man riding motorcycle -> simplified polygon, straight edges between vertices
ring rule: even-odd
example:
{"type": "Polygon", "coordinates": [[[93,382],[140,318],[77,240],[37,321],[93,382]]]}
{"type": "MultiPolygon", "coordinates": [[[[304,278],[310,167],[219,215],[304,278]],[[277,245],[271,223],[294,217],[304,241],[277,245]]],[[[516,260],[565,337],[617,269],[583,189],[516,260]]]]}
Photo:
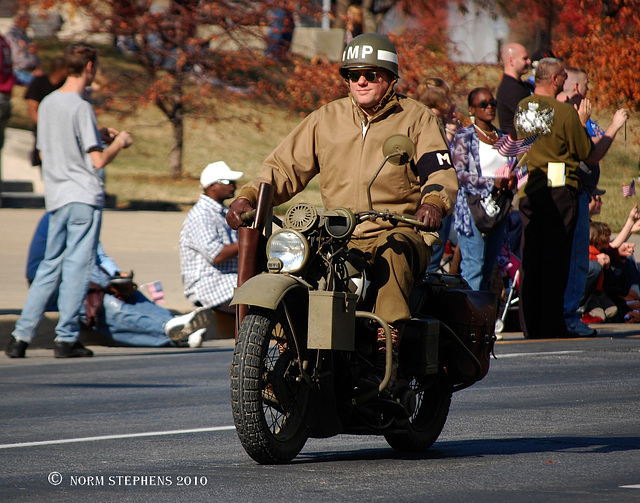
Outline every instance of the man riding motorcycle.
{"type": "MultiPolygon", "coordinates": [[[[375,33],[367,33],[354,38],[344,50],[340,72],[349,89],[349,96],[332,102],[313,112],[303,120],[265,160],[262,171],[240,191],[239,197],[232,203],[226,218],[230,226],[235,229],[245,224],[239,215],[254,208],[260,183],[265,182],[273,186],[273,203],[278,206],[302,191],[314,175],[321,174],[320,187],[324,208],[346,207],[355,212],[368,208],[367,188],[384,158],[381,146],[388,137],[395,134],[407,134],[416,145],[416,155],[405,164],[385,166],[371,187],[371,201],[374,207],[411,215],[424,224],[419,230],[404,224],[378,220],[361,222],[353,233],[350,246],[371,254],[374,279],[377,295],[373,311],[390,325],[393,341],[393,355],[395,363],[404,321],[411,319],[407,301],[416,277],[426,269],[442,218],[450,213],[454,205],[458,186],[456,172],[452,166],[445,137],[436,117],[427,107],[412,99],[395,93],[394,87],[399,77],[397,52],[388,38],[375,33]]],[[[384,329],[378,330],[378,356],[375,371],[366,379],[376,384],[383,379],[386,353],[384,329]]],[[[395,365],[391,380],[395,380],[395,365]]]]}

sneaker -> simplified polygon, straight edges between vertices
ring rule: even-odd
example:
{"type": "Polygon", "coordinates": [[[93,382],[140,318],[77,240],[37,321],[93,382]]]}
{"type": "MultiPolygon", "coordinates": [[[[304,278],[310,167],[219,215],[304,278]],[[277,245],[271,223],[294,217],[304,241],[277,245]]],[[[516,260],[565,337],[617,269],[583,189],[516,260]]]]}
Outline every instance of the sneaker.
{"type": "Polygon", "coordinates": [[[581,317],[581,321],[586,324],[599,324],[604,322],[604,318],[600,317],[596,317],[594,316],[590,313],[586,313],[581,317]]]}
{"type": "Polygon", "coordinates": [[[600,304],[604,311],[606,319],[609,320],[616,316],[618,309],[614,302],[610,298],[605,295],[603,295],[600,300],[600,304]]]}
{"type": "Polygon", "coordinates": [[[189,335],[202,328],[204,328],[211,322],[211,308],[203,307],[184,315],[174,317],[164,325],[164,330],[166,334],[171,340],[176,341],[188,339],[189,335]]]}
{"type": "Polygon", "coordinates": [[[575,319],[577,320],[571,320],[566,323],[569,334],[573,337],[593,337],[597,336],[597,330],[590,328],[585,322],[575,319]]]}
{"type": "Polygon", "coordinates": [[[188,336],[188,346],[191,348],[197,348],[201,347],[203,341],[203,337],[207,329],[206,328],[202,328],[192,333],[188,336]]]}
{"type": "Polygon", "coordinates": [[[606,319],[606,315],[603,308],[601,307],[597,307],[593,309],[591,309],[588,313],[594,318],[598,318],[602,320],[601,323],[605,321],[606,319]]]}
{"type": "Polygon", "coordinates": [[[29,344],[23,341],[15,339],[16,338],[12,336],[10,341],[5,350],[6,355],[10,358],[25,358],[26,349],[29,344]]]}
{"type": "Polygon", "coordinates": [[[60,342],[54,342],[54,357],[57,358],[93,357],[93,352],[85,347],[79,342],[72,343],[60,342]]]}

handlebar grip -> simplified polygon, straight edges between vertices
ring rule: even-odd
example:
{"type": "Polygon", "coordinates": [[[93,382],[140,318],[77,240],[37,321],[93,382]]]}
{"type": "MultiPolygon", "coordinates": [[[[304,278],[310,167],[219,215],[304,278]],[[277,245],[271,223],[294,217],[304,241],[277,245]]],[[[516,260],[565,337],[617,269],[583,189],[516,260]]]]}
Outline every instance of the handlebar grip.
{"type": "Polygon", "coordinates": [[[404,216],[401,220],[405,223],[421,228],[425,228],[425,224],[422,221],[412,218],[404,216]]]}
{"type": "Polygon", "coordinates": [[[250,223],[254,220],[255,216],[257,210],[254,209],[247,211],[240,214],[240,217],[244,223],[250,223]]]}

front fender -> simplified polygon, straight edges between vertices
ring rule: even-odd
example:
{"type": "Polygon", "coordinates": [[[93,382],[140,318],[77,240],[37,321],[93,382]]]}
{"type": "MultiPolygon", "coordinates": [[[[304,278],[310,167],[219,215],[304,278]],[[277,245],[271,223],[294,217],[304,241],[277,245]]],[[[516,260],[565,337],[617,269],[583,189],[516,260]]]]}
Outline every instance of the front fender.
{"type": "Polygon", "coordinates": [[[308,288],[301,280],[293,276],[278,274],[264,273],[253,277],[247,281],[241,286],[235,289],[234,296],[230,304],[233,305],[242,304],[261,307],[268,309],[275,310],[286,294],[290,291],[296,288],[308,288]]]}

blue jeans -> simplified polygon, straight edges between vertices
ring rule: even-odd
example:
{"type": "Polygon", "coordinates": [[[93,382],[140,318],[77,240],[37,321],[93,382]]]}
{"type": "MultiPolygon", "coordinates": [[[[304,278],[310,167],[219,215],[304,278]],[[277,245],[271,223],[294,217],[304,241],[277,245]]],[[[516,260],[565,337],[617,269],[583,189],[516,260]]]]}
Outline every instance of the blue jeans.
{"type": "Polygon", "coordinates": [[[453,219],[453,214],[450,214],[442,220],[442,224],[441,228],[438,232],[440,240],[442,241],[442,245],[434,245],[430,263],[427,268],[427,272],[432,273],[439,272],[442,259],[449,236],[453,219]]]}
{"type": "Polygon", "coordinates": [[[588,274],[586,280],[584,292],[579,302],[579,306],[583,306],[588,302],[589,298],[596,290],[599,279],[602,272],[602,268],[600,264],[595,260],[589,260],[588,265],[588,274]]]}
{"type": "Polygon", "coordinates": [[[32,341],[51,298],[58,292],[59,321],[56,327],[56,342],[74,343],[78,340],[80,311],[83,305],[95,260],[101,224],[102,209],[81,203],[69,203],[51,213],[45,256],[38,269],[29,290],[21,316],[17,322],[12,335],[17,339],[28,343],[32,341]]]}
{"type": "Polygon", "coordinates": [[[458,232],[458,242],[462,258],[461,263],[461,272],[462,276],[469,284],[473,290],[489,290],[492,274],[497,261],[498,255],[505,240],[506,234],[506,218],[499,227],[493,232],[484,236],[477,228],[472,219],[471,223],[473,232],[471,236],[464,236],[458,232]]]}
{"type": "Polygon", "coordinates": [[[572,243],[570,268],[569,269],[569,277],[564,296],[564,317],[566,322],[580,320],[581,314],[578,310],[580,306],[580,302],[585,292],[585,288],[589,271],[589,196],[586,191],[582,190],[578,197],[578,215],[572,243]]]}
{"type": "Polygon", "coordinates": [[[129,302],[124,302],[112,295],[106,293],[103,300],[104,318],[99,320],[95,330],[102,334],[111,337],[117,344],[125,346],[150,347],[175,346],[174,342],[167,337],[162,326],[174,316],[167,310],[150,302],[141,292],[137,291],[129,302]]]}

